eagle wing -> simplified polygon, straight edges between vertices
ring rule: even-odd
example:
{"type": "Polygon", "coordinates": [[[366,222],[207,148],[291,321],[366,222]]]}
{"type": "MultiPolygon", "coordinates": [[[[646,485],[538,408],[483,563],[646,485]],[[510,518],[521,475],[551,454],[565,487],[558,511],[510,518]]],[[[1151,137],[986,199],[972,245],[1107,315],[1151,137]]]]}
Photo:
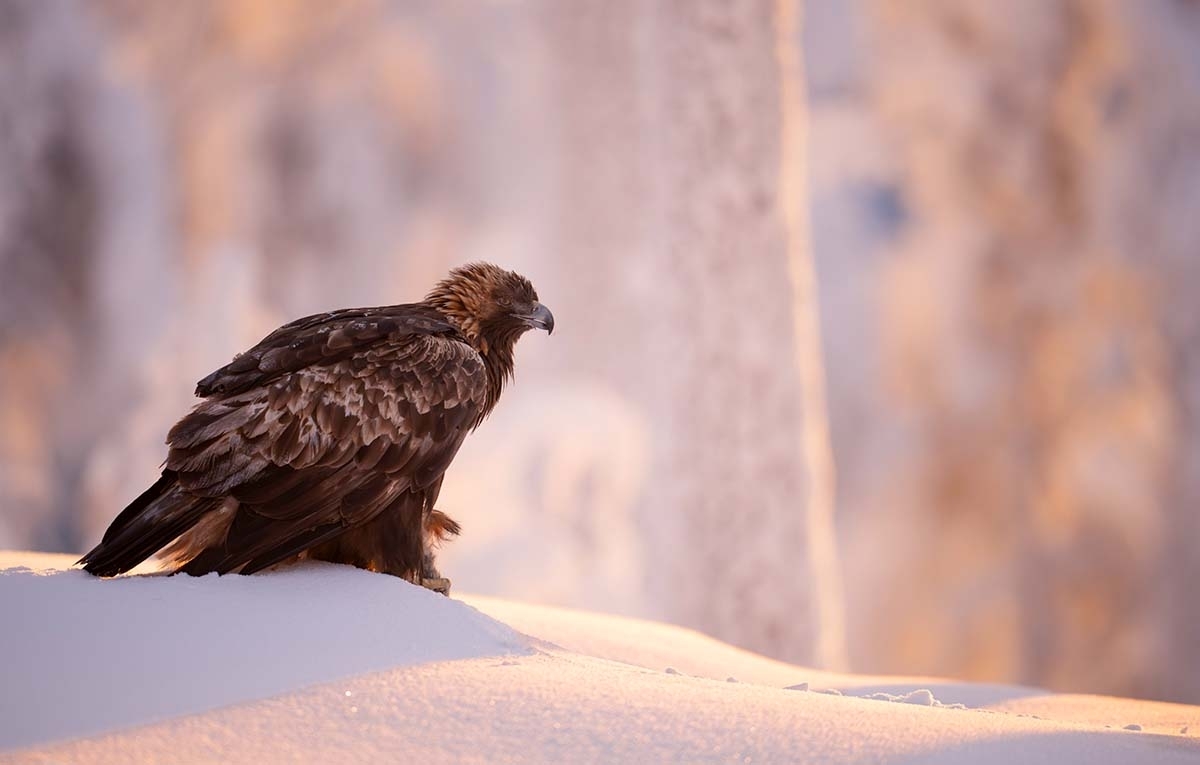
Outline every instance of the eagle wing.
{"type": "Polygon", "coordinates": [[[170,431],[166,468],[176,474],[182,490],[200,497],[233,497],[239,504],[223,544],[205,551],[184,570],[251,573],[370,521],[411,492],[423,492],[438,482],[470,429],[478,423],[488,393],[483,359],[432,309],[416,304],[389,308],[355,309],[308,317],[285,326],[198,384],[197,393],[209,397],[170,431]]]}

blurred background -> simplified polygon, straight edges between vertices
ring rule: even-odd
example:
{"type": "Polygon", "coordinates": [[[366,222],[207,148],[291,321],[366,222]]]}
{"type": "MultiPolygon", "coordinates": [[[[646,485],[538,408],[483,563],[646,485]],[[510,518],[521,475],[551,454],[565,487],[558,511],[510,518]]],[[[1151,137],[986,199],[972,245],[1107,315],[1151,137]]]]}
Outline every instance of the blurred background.
{"type": "Polygon", "coordinates": [[[440,503],[466,530],[441,556],[455,589],[668,620],[783,659],[863,672],[919,673],[1200,702],[1200,517],[1200,2],[1190,0],[445,0],[0,0],[0,547],[81,552],[156,475],[167,429],[190,405],[194,382],[286,320],[330,308],[415,301],[454,264],[487,259],[527,274],[557,317],[557,332],[521,341],[515,383],[451,468],[440,503]]]}

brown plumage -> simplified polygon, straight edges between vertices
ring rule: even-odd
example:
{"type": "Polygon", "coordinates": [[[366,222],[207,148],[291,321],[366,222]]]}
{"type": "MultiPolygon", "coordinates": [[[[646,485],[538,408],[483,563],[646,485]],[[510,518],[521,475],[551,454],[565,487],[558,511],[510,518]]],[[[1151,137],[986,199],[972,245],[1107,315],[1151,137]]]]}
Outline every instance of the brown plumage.
{"type": "Polygon", "coordinates": [[[284,326],[198,383],[195,394],[205,399],[171,429],[167,439],[169,450],[161,478],[114,519],[99,545],[80,560],[85,570],[104,577],[126,572],[157,552],[176,570],[188,573],[251,573],[301,555],[389,573],[417,582],[439,579],[430,554],[434,544],[458,533],[459,525],[434,508],[444,474],[466,436],[490,413],[512,373],[514,343],[529,328],[553,329],[553,319],[526,278],[485,263],[455,269],[421,303],[343,310],[303,318],[284,326]]]}

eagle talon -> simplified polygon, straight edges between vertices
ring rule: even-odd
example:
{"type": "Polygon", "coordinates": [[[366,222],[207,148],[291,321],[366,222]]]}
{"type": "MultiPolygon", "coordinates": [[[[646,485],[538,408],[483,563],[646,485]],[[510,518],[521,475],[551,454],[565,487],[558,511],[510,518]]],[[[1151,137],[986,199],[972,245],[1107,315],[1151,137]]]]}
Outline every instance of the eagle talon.
{"type": "Polygon", "coordinates": [[[451,585],[451,581],[447,578],[441,576],[436,578],[422,578],[420,584],[424,587],[449,597],[451,585]]]}

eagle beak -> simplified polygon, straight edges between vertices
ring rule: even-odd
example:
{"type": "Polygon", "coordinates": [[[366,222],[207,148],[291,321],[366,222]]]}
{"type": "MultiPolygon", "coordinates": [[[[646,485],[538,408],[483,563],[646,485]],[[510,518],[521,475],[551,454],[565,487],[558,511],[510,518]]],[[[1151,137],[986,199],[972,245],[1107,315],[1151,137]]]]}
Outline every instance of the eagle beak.
{"type": "Polygon", "coordinates": [[[554,326],[554,318],[550,310],[543,305],[538,304],[531,315],[523,317],[526,323],[532,328],[542,329],[546,330],[548,334],[552,334],[554,326]]]}

